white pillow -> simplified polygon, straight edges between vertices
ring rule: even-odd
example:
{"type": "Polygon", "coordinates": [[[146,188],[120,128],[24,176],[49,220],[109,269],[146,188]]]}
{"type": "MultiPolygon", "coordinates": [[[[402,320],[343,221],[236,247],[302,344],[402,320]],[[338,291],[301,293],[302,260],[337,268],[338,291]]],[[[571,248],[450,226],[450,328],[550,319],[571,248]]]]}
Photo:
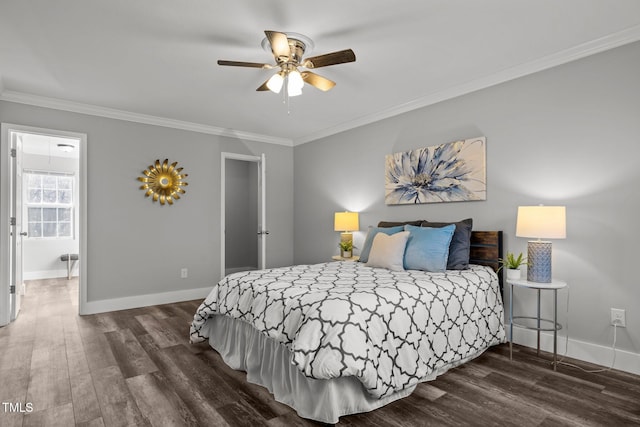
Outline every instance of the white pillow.
{"type": "Polygon", "coordinates": [[[408,230],[390,235],[383,233],[376,234],[374,238],[368,260],[366,265],[372,267],[381,267],[396,271],[404,271],[403,262],[404,254],[409,234],[408,230]]]}

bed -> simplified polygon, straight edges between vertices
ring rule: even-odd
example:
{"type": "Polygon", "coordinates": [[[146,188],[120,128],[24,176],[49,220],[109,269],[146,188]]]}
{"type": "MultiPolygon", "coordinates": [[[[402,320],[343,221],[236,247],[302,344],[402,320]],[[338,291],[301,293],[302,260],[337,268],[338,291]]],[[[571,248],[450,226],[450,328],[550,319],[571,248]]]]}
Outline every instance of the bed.
{"type": "MultiPolygon", "coordinates": [[[[440,271],[398,270],[376,266],[374,260],[380,253],[380,240],[400,240],[411,233],[405,231],[390,233],[391,228],[419,227],[426,222],[407,222],[393,225],[382,223],[369,233],[365,242],[372,240],[367,262],[331,262],[234,273],[222,279],[198,308],[191,326],[191,342],[208,341],[230,367],[247,372],[247,381],[266,387],[277,400],[290,406],[302,417],[326,423],[337,423],[340,416],[373,410],[410,394],[420,382],[432,380],[450,369],[478,356],[491,346],[505,341],[501,278],[496,272],[501,251],[501,232],[468,232],[464,238],[468,264],[453,266],[454,246],[458,225],[447,243],[447,266],[440,271]]],[[[418,241],[418,234],[412,234],[404,240],[403,256],[410,253],[407,242],[418,241]]],[[[411,232],[420,233],[438,228],[429,223],[424,230],[412,228],[411,232]]]]}

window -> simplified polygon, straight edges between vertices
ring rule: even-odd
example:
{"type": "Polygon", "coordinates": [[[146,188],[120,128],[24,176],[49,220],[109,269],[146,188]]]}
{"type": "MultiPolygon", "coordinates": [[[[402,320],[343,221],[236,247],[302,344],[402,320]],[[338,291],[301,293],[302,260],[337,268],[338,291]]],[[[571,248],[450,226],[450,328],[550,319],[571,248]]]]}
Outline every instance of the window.
{"type": "Polygon", "coordinates": [[[25,179],[26,205],[28,229],[28,236],[34,238],[72,238],[74,229],[73,212],[73,187],[74,179],[73,175],[49,172],[24,172],[25,179]]]}

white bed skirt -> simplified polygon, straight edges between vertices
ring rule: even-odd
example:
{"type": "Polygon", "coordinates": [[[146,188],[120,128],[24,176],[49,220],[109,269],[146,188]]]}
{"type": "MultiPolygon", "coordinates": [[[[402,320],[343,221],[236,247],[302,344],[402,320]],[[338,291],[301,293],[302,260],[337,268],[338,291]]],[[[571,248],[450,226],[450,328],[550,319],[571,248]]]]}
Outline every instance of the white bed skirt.
{"type": "MultiPolygon", "coordinates": [[[[247,381],[266,387],[273,395],[276,400],[293,408],[301,417],[332,424],[337,423],[340,416],[370,411],[411,394],[416,386],[413,386],[381,399],[374,398],[366,392],[359,381],[353,377],[336,378],[329,380],[321,380],[309,378],[302,374],[291,362],[292,355],[285,346],[267,337],[245,322],[224,316],[217,315],[208,319],[204,327],[208,332],[210,345],[220,354],[227,365],[234,369],[247,372],[247,381]]],[[[475,357],[483,352],[479,353],[451,366],[441,369],[423,381],[431,381],[449,369],[475,357]]]]}
{"type": "Polygon", "coordinates": [[[209,344],[220,354],[227,365],[234,369],[247,372],[247,381],[266,387],[274,396],[275,400],[293,408],[301,417],[332,424],[337,423],[340,416],[370,411],[411,394],[415,388],[414,386],[381,399],[374,398],[366,392],[359,381],[353,377],[336,378],[329,380],[319,380],[306,377],[291,363],[292,355],[285,346],[267,337],[245,322],[224,316],[217,315],[207,320],[205,327],[209,332],[209,344]]]}

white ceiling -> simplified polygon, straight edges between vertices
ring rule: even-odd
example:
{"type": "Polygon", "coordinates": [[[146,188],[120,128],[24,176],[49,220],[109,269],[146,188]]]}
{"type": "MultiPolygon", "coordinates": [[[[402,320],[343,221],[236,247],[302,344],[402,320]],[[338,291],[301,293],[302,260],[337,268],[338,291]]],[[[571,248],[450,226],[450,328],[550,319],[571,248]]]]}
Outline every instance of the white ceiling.
{"type": "Polygon", "coordinates": [[[324,1],[186,0],[121,0],[99,1],[73,0],[1,0],[0,5],[0,99],[211,133],[285,144],[302,143],[550,67],[640,39],[640,0],[424,0],[400,1],[376,0],[324,1]],[[317,69],[317,73],[336,81],[338,85],[326,94],[306,85],[303,95],[292,99],[289,115],[280,95],[255,91],[274,71],[249,68],[220,67],[215,63],[219,59],[272,63],[272,57],[259,46],[266,30],[303,33],[315,42],[314,55],[350,48],[356,53],[357,62],[317,69]]]}

